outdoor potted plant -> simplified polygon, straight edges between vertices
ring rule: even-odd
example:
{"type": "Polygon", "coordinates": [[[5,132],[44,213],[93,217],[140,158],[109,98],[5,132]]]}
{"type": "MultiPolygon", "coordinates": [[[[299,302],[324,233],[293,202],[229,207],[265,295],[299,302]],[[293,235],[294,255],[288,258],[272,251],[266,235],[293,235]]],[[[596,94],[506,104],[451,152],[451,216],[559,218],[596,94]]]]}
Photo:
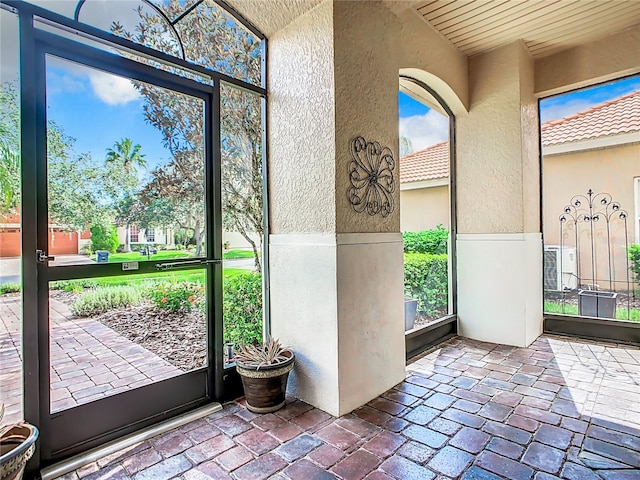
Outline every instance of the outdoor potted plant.
{"type": "Polygon", "coordinates": [[[270,337],[268,341],[262,345],[249,345],[241,344],[238,351],[234,352],[234,358],[236,362],[236,370],[240,374],[244,389],[247,407],[252,413],[267,413],[275,411],[285,406],[285,396],[288,376],[294,364],[295,355],[289,348],[283,347],[278,340],[270,337]]]}
{"type": "MultiPolygon", "coordinates": [[[[25,467],[27,462],[32,456],[35,450],[35,443],[38,436],[38,430],[35,426],[22,422],[9,425],[0,428],[0,480],[18,480],[22,479],[25,467]]],[[[5,409],[3,404],[0,408],[0,423],[4,415],[5,409]]]]}

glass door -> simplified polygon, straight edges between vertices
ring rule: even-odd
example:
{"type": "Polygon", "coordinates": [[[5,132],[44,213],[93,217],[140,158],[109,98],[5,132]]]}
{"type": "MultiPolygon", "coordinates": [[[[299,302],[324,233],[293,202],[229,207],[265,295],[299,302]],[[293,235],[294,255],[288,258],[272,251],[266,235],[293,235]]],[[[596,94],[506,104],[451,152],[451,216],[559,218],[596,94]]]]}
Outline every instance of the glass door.
{"type": "Polygon", "coordinates": [[[214,337],[216,310],[213,299],[221,297],[221,249],[215,225],[212,140],[214,87],[44,33],[39,48],[42,81],[38,88],[44,108],[37,117],[37,236],[39,363],[42,458],[50,460],[68,456],[212,400],[215,392],[215,358],[214,337]]]}

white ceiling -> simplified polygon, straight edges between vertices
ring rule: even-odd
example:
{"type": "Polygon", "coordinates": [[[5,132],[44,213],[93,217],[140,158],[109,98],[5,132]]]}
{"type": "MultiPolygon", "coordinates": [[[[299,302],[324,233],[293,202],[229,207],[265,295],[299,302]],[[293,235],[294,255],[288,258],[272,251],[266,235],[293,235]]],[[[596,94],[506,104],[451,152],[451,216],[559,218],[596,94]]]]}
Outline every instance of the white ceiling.
{"type": "Polygon", "coordinates": [[[619,32],[640,23],[640,0],[425,0],[412,3],[417,12],[462,53],[468,56],[475,55],[518,40],[523,40],[533,58],[543,57],[571,47],[619,32]]]}

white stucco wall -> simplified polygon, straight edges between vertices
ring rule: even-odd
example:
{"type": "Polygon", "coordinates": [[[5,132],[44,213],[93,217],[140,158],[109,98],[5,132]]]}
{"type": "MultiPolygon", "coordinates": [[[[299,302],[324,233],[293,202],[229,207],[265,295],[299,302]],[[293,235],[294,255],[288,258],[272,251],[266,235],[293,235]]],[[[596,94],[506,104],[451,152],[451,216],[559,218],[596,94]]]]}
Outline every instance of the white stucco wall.
{"type": "Polygon", "coordinates": [[[640,72],[640,25],[628,29],[623,32],[542,58],[535,60],[535,92],[537,96],[545,96],[564,92],[596,83],[611,80],[640,72]]]}
{"type": "Polygon", "coordinates": [[[457,254],[459,333],[473,338],[520,346],[529,345],[542,331],[542,290],[541,281],[542,249],[539,216],[539,164],[537,107],[533,92],[533,64],[520,41],[475,57],[469,60],[471,106],[468,115],[457,116],[457,196],[458,220],[457,254]]]}

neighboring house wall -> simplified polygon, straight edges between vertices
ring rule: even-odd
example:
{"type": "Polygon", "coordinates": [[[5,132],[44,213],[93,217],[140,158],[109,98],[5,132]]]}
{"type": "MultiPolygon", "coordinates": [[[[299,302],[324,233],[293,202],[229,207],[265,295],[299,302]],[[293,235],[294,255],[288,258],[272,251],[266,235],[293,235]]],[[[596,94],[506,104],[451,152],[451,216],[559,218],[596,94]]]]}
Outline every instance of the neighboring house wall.
{"type": "MultiPolygon", "coordinates": [[[[574,195],[585,195],[590,188],[596,193],[607,192],[628,212],[628,242],[638,242],[635,223],[635,210],[634,185],[640,174],[640,143],[635,143],[594,150],[589,150],[553,155],[545,155],[543,162],[543,229],[545,245],[560,245],[560,224],[559,217],[574,195]]],[[[615,280],[626,281],[626,267],[625,234],[620,222],[611,222],[611,229],[613,256],[613,275],[615,280]]],[[[604,221],[595,222],[597,258],[596,268],[597,284],[604,289],[608,289],[609,267],[606,243],[606,225],[604,221]]],[[[582,223],[580,239],[581,245],[579,254],[582,283],[590,283],[592,275],[590,241],[584,224],[582,223]]],[[[575,232],[564,227],[564,245],[575,245],[575,232]]],[[[620,283],[617,290],[626,290],[626,286],[620,283]]]]}
{"type": "Polygon", "coordinates": [[[429,188],[408,189],[404,189],[405,186],[411,186],[408,184],[401,186],[400,199],[400,210],[401,232],[414,232],[436,228],[437,225],[442,224],[445,228],[449,228],[449,190],[447,185],[442,185],[429,188]]]}

